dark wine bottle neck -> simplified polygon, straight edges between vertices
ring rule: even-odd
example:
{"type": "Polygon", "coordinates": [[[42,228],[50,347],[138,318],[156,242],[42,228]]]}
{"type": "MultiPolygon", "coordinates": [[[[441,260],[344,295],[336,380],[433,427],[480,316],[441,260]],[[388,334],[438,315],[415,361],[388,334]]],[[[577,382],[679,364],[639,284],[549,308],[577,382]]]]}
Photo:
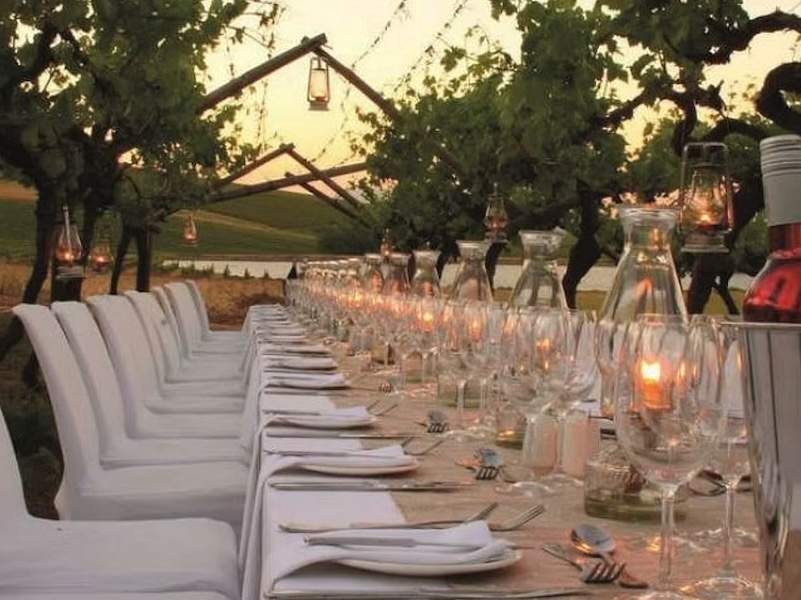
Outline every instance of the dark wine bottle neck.
{"type": "Polygon", "coordinates": [[[777,225],[768,228],[768,239],[771,252],[782,251],[801,250],[801,223],[793,223],[789,224],[777,225]]]}

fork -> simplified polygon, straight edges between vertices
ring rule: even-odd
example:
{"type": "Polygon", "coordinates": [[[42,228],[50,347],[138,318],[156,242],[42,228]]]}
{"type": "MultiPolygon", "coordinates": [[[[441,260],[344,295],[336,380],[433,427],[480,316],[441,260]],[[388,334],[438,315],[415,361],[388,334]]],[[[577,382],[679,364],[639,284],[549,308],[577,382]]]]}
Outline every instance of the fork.
{"type": "Polygon", "coordinates": [[[430,444],[421,449],[417,450],[409,450],[408,447],[409,442],[415,438],[407,438],[401,445],[404,449],[406,454],[410,456],[422,456],[427,454],[435,449],[445,442],[445,437],[434,441],[430,444]]]}
{"type": "Polygon", "coordinates": [[[444,433],[449,427],[446,415],[442,411],[436,410],[431,410],[428,412],[427,429],[427,433],[444,433]]]}
{"type": "Polygon", "coordinates": [[[590,584],[601,583],[611,583],[617,580],[625,568],[625,563],[608,563],[604,561],[594,561],[583,564],[571,558],[565,551],[563,547],[557,544],[547,543],[542,546],[543,551],[550,555],[563,561],[577,568],[580,572],[579,578],[582,582],[590,584]]]}
{"type": "Polygon", "coordinates": [[[294,523],[280,523],[279,528],[283,531],[291,533],[321,533],[353,529],[401,529],[434,528],[457,525],[475,521],[482,520],[498,507],[498,503],[494,502],[462,520],[457,519],[421,521],[397,524],[391,523],[352,523],[345,527],[317,527],[294,523]]]}
{"type": "Polygon", "coordinates": [[[503,465],[503,460],[499,453],[493,449],[489,448],[481,448],[476,450],[475,454],[479,461],[475,476],[475,480],[493,480],[497,478],[503,465]]]}
{"type": "Polygon", "coordinates": [[[516,530],[544,513],[546,509],[544,505],[540,504],[531,507],[503,522],[497,523],[488,523],[489,529],[494,532],[507,532],[516,530]]]}

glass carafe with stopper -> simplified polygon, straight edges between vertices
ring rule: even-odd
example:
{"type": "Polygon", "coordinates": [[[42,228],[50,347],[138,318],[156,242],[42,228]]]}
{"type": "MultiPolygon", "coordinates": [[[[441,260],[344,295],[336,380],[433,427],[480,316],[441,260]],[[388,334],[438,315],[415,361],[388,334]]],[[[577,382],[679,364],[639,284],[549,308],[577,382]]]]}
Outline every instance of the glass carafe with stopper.
{"type": "Polygon", "coordinates": [[[511,296],[510,306],[521,307],[532,306],[550,308],[567,308],[566,301],[557,268],[556,258],[565,232],[555,231],[541,231],[525,230],[519,232],[523,248],[523,263],[521,272],[511,296]]]}
{"type": "MultiPolygon", "coordinates": [[[[687,319],[687,314],[671,250],[671,239],[678,215],[674,209],[651,206],[630,206],[619,207],[619,214],[625,237],[624,249],[618,264],[612,286],[601,309],[596,334],[596,351],[601,379],[601,412],[610,419],[614,414],[614,378],[626,328],[639,314],[647,313],[679,316],[687,319]]],[[[585,473],[585,510],[589,515],[624,520],[660,520],[660,490],[647,484],[631,465],[618,445],[614,443],[605,447],[596,457],[588,461],[585,473]]]]}
{"type": "Polygon", "coordinates": [[[492,301],[493,295],[485,265],[485,259],[490,244],[486,241],[474,241],[458,240],[457,244],[461,259],[460,265],[451,294],[451,299],[487,301],[492,301]]]}
{"type": "Polygon", "coordinates": [[[411,293],[417,296],[428,297],[441,297],[441,292],[439,279],[436,267],[440,252],[433,250],[424,249],[413,251],[415,272],[411,282],[411,293]]]}

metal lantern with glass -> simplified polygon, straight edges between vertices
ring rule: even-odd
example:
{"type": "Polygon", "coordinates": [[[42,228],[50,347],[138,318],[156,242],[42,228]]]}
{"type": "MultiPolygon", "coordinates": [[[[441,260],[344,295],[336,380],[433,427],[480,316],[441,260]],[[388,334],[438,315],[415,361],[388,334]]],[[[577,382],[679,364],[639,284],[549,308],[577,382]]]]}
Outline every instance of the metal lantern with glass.
{"type": "Polygon", "coordinates": [[[680,228],[685,238],[682,250],[687,253],[726,253],[725,237],[731,230],[733,222],[732,182],[729,170],[728,148],[724,143],[689,143],[684,148],[682,158],[680,200],[680,228]]]}
{"type": "Polygon", "coordinates": [[[79,264],[83,250],[77,226],[72,222],[68,205],[64,204],[62,209],[63,223],[56,229],[53,255],[56,265],[56,278],[60,280],[67,279],[79,279],[84,277],[84,268],[79,264]]]}
{"type": "Polygon", "coordinates": [[[186,217],[184,221],[182,238],[185,245],[192,246],[197,246],[199,238],[197,225],[193,214],[191,212],[186,215],[186,217]]]}
{"type": "Polygon", "coordinates": [[[308,81],[307,96],[310,110],[317,111],[327,111],[330,99],[330,84],[329,69],[327,64],[321,57],[311,57],[308,81]]]}
{"type": "Polygon", "coordinates": [[[503,196],[498,193],[498,188],[496,183],[493,193],[489,197],[483,222],[486,229],[486,239],[495,242],[504,242],[507,238],[506,230],[509,220],[507,212],[505,208],[503,196]]]}

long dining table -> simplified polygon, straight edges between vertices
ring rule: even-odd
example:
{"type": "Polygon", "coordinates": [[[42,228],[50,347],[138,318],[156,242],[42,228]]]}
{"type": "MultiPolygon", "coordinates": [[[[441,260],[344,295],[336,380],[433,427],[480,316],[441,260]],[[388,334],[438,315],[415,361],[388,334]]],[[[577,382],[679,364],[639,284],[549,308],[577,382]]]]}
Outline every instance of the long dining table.
{"type": "MultiPolygon", "coordinates": [[[[428,411],[438,405],[433,393],[384,393],[387,374],[365,369],[365,356],[350,356],[342,342],[326,346],[351,387],[343,390],[278,390],[260,385],[257,403],[249,416],[258,424],[251,447],[254,456],[240,550],[240,564],[243,574],[243,600],[274,597],[324,598],[334,593],[375,592],[376,599],[386,594],[414,596],[419,588],[473,590],[545,590],[557,588],[575,588],[599,598],[614,598],[627,591],[615,584],[582,584],[577,569],[543,552],[542,545],[549,542],[569,546],[571,528],[581,523],[598,524],[613,534],[617,542],[615,559],[625,562],[629,573],[654,585],[658,580],[659,524],[654,522],[623,522],[590,517],[584,512],[582,487],[567,486],[539,498],[507,494],[504,480],[476,481],[472,472],[457,463],[470,458],[478,447],[492,445],[491,441],[458,442],[451,438],[423,457],[416,472],[380,478],[384,481],[426,480],[461,481],[470,484],[449,492],[305,491],[274,489],[274,482],[329,480],[333,477],[286,469],[273,473],[283,451],[349,451],[400,443],[391,439],[340,439],[336,437],[308,437],[308,431],[269,424],[269,411],[321,411],[337,407],[364,406],[381,399],[384,405],[397,402],[397,407],[377,419],[375,426],[360,431],[414,434],[410,447],[423,448],[438,436],[427,432],[423,425],[428,411]],[[325,561],[326,549],[307,546],[302,533],[288,533],[280,526],[295,523],[341,528],[364,522],[404,523],[419,520],[465,518],[493,501],[499,504],[488,520],[501,522],[540,502],[546,512],[520,529],[495,534],[515,544],[523,558],[510,567],[485,574],[427,578],[380,574],[325,561]]],[[[680,506],[672,578],[678,587],[717,573],[722,561],[722,545],[702,544],[697,533],[723,525],[723,496],[692,495],[680,506]]],[[[761,576],[757,543],[744,541],[734,545],[734,564],[741,574],[754,580],[761,576]]],[[[737,499],[736,526],[756,533],[752,494],[739,493],[737,499]]],[[[517,460],[520,450],[496,447],[508,463],[517,460]]],[[[255,360],[263,360],[262,352],[257,352],[255,360]]]]}

